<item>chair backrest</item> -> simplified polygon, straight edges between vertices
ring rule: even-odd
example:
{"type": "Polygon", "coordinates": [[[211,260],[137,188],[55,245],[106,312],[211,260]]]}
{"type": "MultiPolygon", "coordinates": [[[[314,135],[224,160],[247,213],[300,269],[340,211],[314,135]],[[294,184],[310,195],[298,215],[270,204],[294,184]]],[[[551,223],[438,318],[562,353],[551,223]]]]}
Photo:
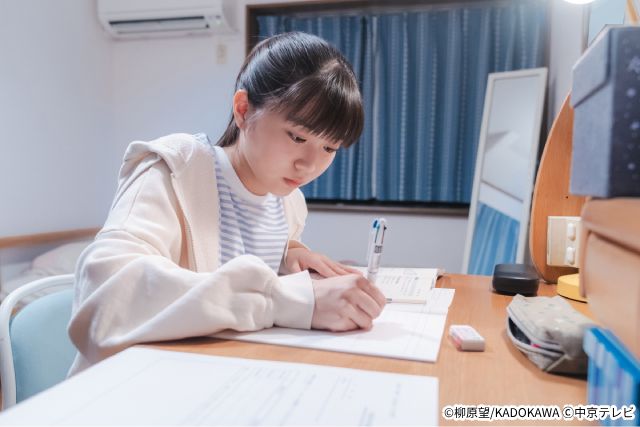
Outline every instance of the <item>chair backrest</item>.
{"type": "Polygon", "coordinates": [[[27,284],[10,293],[0,305],[0,375],[2,394],[3,410],[23,400],[64,380],[76,354],[76,350],[71,342],[67,332],[67,328],[71,315],[74,275],[68,274],[44,278],[27,284]],[[42,294],[42,290],[50,292],[25,306],[14,315],[14,311],[23,299],[35,293],[42,294]]]}

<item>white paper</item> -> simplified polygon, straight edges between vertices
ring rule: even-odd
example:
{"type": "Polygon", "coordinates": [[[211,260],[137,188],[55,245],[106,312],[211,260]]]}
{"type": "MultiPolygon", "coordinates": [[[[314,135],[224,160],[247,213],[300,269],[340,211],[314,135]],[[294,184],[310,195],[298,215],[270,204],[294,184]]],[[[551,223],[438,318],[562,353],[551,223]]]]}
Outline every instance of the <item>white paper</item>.
{"type": "Polygon", "coordinates": [[[225,331],[214,335],[219,338],[326,350],[429,362],[436,362],[446,321],[447,311],[454,294],[454,289],[435,288],[429,292],[429,302],[425,304],[387,304],[379,317],[375,319],[371,331],[358,330],[338,333],[326,331],[293,329],[276,327],[254,332],[243,332],[225,331]]]}
{"type": "Polygon", "coordinates": [[[443,288],[432,288],[427,294],[427,300],[425,304],[403,303],[390,303],[385,306],[385,310],[409,311],[419,313],[442,314],[446,315],[451,304],[455,293],[455,289],[443,288]]]}
{"type": "Polygon", "coordinates": [[[436,425],[438,420],[438,379],[432,377],[396,374],[302,364],[219,357],[142,348],[131,348],[0,414],[0,424],[85,425],[298,425],[436,425]]]}
{"type": "MultiPolygon", "coordinates": [[[[438,275],[438,269],[432,268],[380,268],[375,283],[389,301],[401,303],[425,303],[429,292],[435,285],[438,275]]],[[[367,267],[353,267],[366,275],[367,267]]]]}

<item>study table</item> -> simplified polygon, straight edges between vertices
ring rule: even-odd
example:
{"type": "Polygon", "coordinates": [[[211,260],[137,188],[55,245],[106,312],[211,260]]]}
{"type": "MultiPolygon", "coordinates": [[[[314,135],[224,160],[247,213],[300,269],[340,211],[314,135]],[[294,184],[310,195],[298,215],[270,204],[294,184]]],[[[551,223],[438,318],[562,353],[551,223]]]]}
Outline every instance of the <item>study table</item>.
{"type": "MultiPolygon", "coordinates": [[[[558,405],[561,411],[564,404],[586,404],[587,380],[544,373],[511,344],[506,334],[506,308],[513,297],[496,294],[491,290],[491,277],[447,274],[438,280],[436,287],[456,289],[455,295],[447,316],[447,321],[437,362],[431,363],[409,361],[325,351],[207,338],[196,338],[167,343],[153,343],[154,348],[223,356],[294,362],[408,374],[439,377],[439,408],[450,405],[558,405]],[[447,335],[449,324],[470,324],[485,338],[486,348],[484,352],[461,352],[454,347],[447,335]]],[[[497,420],[491,424],[525,425],[559,425],[562,421],[522,420],[497,420]]],[[[557,286],[541,283],[537,296],[555,296],[557,286]]],[[[593,319],[586,304],[568,300],[575,309],[593,319]]],[[[444,425],[458,425],[471,423],[444,419],[440,412],[439,424],[444,425]]],[[[589,423],[575,419],[568,424],[584,425],[589,423]]],[[[487,421],[474,420],[473,424],[487,425],[487,421]]]]}

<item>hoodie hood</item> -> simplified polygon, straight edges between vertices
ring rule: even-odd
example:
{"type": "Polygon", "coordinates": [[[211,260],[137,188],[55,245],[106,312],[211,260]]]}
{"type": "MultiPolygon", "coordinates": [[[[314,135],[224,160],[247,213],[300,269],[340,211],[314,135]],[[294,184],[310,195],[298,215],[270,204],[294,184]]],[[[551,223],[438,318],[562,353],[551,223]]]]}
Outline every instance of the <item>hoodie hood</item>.
{"type": "Polygon", "coordinates": [[[188,134],[171,134],[152,141],[134,141],[127,148],[119,174],[118,188],[112,207],[113,208],[129,187],[138,177],[158,162],[164,162],[170,170],[172,186],[179,203],[179,207],[184,217],[186,237],[191,250],[193,269],[197,271],[212,271],[219,267],[219,256],[211,257],[210,254],[218,254],[219,238],[216,228],[210,225],[219,223],[219,206],[213,158],[213,149],[208,143],[199,141],[195,136],[188,134]]]}
{"type": "MultiPolygon", "coordinates": [[[[130,144],[125,153],[123,164],[120,170],[118,187],[112,208],[135,180],[143,173],[158,162],[164,162],[170,170],[172,185],[184,217],[188,244],[192,244],[194,266],[195,271],[213,271],[219,267],[219,256],[211,257],[212,253],[219,254],[219,233],[217,229],[219,222],[219,204],[213,156],[213,148],[209,142],[201,140],[190,134],[173,134],[151,141],[135,141],[130,144]]],[[[285,213],[289,227],[289,240],[298,240],[304,227],[307,211],[302,192],[297,188],[289,195],[283,198],[285,213]]]]}

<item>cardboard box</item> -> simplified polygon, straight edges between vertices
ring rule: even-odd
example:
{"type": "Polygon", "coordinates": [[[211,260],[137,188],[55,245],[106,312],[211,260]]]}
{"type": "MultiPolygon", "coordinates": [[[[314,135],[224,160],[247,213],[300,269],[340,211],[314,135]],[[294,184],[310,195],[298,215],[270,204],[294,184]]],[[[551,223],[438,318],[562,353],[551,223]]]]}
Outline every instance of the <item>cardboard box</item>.
{"type": "Polygon", "coordinates": [[[611,330],[636,357],[640,357],[640,199],[634,198],[617,198],[619,199],[593,200],[586,202],[582,212],[582,240],[580,252],[580,286],[581,294],[587,297],[590,309],[598,321],[611,330]]]}

